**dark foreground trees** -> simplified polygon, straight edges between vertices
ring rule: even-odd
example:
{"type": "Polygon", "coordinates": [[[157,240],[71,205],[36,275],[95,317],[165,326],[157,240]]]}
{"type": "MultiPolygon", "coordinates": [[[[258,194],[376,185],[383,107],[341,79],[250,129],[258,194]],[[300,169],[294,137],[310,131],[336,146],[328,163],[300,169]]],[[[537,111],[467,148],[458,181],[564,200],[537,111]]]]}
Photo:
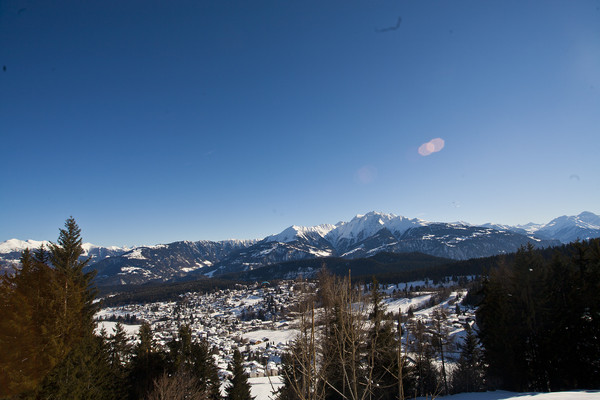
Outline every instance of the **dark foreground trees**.
{"type": "Polygon", "coordinates": [[[232,374],[229,385],[226,389],[226,400],[251,400],[255,399],[251,396],[250,389],[250,385],[248,382],[248,375],[245,373],[243,365],[243,359],[241,354],[238,349],[234,349],[233,358],[230,367],[232,374]]]}
{"type": "Polygon", "coordinates": [[[157,348],[150,327],[147,323],[141,325],[138,342],[132,349],[120,324],[113,332],[96,334],[93,316],[96,310],[94,302],[95,291],[91,283],[94,274],[82,271],[89,260],[83,259],[81,231],[73,218],[68,218],[56,244],[51,244],[48,252],[43,247],[32,253],[28,249],[22,254],[21,267],[12,275],[0,276],[0,399],[117,399],[176,398],[180,395],[190,399],[215,400],[220,398],[217,370],[206,342],[194,340],[188,326],[181,327],[178,335],[168,345],[168,351],[157,348]]]}
{"type": "Polygon", "coordinates": [[[93,274],[82,272],[87,262],[79,259],[82,254],[80,230],[73,218],[69,218],[60,232],[57,243],[50,246],[49,253],[43,247],[33,254],[27,250],[22,254],[21,267],[13,276],[5,275],[0,278],[0,294],[1,298],[0,323],[0,398],[29,392],[30,396],[59,384],[68,387],[79,376],[71,364],[84,347],[95,348],[93,315],[94,311],[93,300],[94,292],[90,284],[93,274]]]}
{"type": "Polygon", "coordinates": [[[491,271],[489,278],[484,286],[484,298],[477,315],[481,341],[485,349],[485,358],[489,366],[488,372],[490,381],[498,387],[518,391],[530,390],[547,391],[600,388],[600,239],[594,239],[589,241],[574,243],[556,254],[552,260],[546,260],[531,246],[519,250],[513,263],[491,271]]]}

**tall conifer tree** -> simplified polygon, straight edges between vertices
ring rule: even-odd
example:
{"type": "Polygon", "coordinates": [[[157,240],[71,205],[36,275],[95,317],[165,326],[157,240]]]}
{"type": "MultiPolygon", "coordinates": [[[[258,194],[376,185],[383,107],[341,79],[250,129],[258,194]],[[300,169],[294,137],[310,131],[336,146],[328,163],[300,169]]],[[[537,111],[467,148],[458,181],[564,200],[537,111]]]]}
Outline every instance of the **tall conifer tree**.
{"type": "MultiPolygon", "coordinates": [[[[3,350],[0,359],[0,379],[6,377],[7,383],[0,382],[0,395],[26,393],[33,393],[40,388],[40,383],[44,380],[45,397],[53,398],[52,388],[65,387],[75,383],[70,381],[50,382],[49,379],[78,379],[71,363],[78,359],[75,353],[67,362],[67,357],[86,338],[90,339],[85,342],[93,347],[93,302],[94,293],[90,286],[93,274],[83,274],[83,268],[87,262],[78,261],[82,253],[80,230],[73,218],[69,218],[65,224],[65,229],[60,230],[58,244],[51,244],[49,255],[42,247],[32,255],[30,251],[24,251],[21,262],[22,266],[13,276],[4,276],[0,283],[3,300],[0,315],[0,346],[3,350]],[[63,373],[59,370],[65,366],[70,373],[63,373]],[[51,261],[51,267],[44,262],[51,261]]],[[[80,365],[82,369],[88,365],[80,365]]]]}
{"type": "Polygon", "coordinates": [[[131,398],[135,400],[141,399],[145,399],[150,390],[152,389],[154,381],[162,375],[166,368],[165,354],[157,348],[150,324],[144,321],[140,327],[138,334],[139,342],[135,345],[130,365],[130,384],[131,398]]]}
{"type": "Polygon", "coordinates": [[[396,390],[402,378],[399,366],[398,348],[398,344],[394,336],[394,332],[392,322],[385,319],[385,309],[379,284],[376,279],[373,279],[371,291],[371,302],[372,310],[369,316],[372,323],[371,329],[368,334],[368,365],[372,368],[371,379],[374,383],[371,390],[373,398],[382,400],[389,399],[396,399],[400,390],[396,390]]]}
{"type": "Polygon", "coordinates": [[[251,396],[250,385],[248,382],[248,376],[244,370],[242,356],[238,349],[235,349],[233,356],[232,363],[230,367],[233,375],[230,379],[230,384],[226,389],[226,400],[251,400],[255,399],[251,396]]]}

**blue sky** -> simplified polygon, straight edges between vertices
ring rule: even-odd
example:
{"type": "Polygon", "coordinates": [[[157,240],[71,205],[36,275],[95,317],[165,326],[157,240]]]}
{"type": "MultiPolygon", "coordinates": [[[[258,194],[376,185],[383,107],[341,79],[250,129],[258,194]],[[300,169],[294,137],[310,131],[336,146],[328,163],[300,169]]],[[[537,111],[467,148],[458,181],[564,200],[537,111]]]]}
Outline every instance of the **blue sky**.
{"type": "Polygon", "coordinates": [[[493,222],[511,224],[548,221],[557,216],[600,211],[600,0],[586,1],[260,1],[34,1],[8,0],[0,2],[0,160],[3,178],[0,193],[0,239],[55,239],[67,216],[73,215],[82,228],[84,240],[103,245],[151,244],[185,240],[265,237],[290,225],[333,223],[373,210],[437,221],[493,222]],[[419,155],[418,148],[436,137],[444,140],[444,148],[427,156],[419,155]]]}

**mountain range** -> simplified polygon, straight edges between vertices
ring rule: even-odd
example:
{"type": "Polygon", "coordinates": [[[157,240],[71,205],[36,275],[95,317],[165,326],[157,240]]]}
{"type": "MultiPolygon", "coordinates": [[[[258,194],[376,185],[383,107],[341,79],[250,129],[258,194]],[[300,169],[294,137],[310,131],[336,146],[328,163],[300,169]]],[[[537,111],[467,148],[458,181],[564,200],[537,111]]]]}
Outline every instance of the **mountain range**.
{"type": "MultiPolygon", "coordinates": [[[[280,233],[268,236],[261,240],[187,241],[129,248],[95,246],[89,243],[84,244],[84,257],[90,257],[89,268],[97,270],[96,284],[102,285],[141,284],[153,281],[165,281],[232,274],[282,262],[329,257],[335,257],[351,259],[369,257],[382,252],[403,253],[418,252],[433,256],[461,260],[513,252],[521,246],[530,243],[537,247],[547,247],[582,239],[600,237],[600,217],[590,212],[584,212],[578,215],[558,217],[546,224],[533,224],[510,226],[487,223],[478,227],[464,222],[454,223],[432,222],[377,212],[370,212],[364,215],[358,215],[348,222],[340,222],[335,225],[325,224],[311,227],[291,226],[280,233]]],[[[49,242],[13,239],[0,243],[0,262],[6,269],[17,264],[21,252],[26,248],[36,248],[49,242]]]]}

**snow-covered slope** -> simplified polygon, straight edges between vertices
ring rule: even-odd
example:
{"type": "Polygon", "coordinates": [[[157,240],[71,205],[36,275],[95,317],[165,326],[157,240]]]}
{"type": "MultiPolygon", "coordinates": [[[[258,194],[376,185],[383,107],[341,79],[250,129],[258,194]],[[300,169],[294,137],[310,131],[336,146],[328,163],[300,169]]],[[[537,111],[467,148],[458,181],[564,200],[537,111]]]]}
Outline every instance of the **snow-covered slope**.
{"type": "MultiPolygon", "coordinates": [[[[436,397],[437,399],[444,400],[595,400],[600,399],[600,391],[594,390],[587,390],[583,391],[566,391],[560,392],[538,393],[534,392],[522,393],[500,391],[462,393],[454,395],[436,397]]],[[[425,398],[417,398],[417,400],[425,400],[425,398]]]]}
{"type": "Polygon", "coordinates": [[[529,224],[512,226],[488,223],[481,226],[500,230],[508,230],[513,232],[544,239],[558,240],[563,243],[569,243],[579,239],[583,240],[600,237],[600,216],[587,211],[573,216],[563,216],[556,218],[545,224],[527,223],[529,224]]]}
{"type": "Polygon", "coordinates": [[[540,237],[557,239],[564,243],[572,242],[578,239],[583,240],[600,236],[600,216],[594,214],[590,212],[583,212],[575,216],[562,216],[555,219],[537,229],[534,233],[540,237]]]}
{"type": "Polygon", "coordinates": [[[336,227],[330,224],[323,224],[317,226],[309,227],[305,227],[293,225],[278,234],[268,236],[264,240],[267,242],[274,242],[287,243],[302,239],[309,239],[323,238],[336,227]]]}
{"type": "Polygon", "coordinates": [[[411,219],[401,216],[376,212],[372,211],[364,215],[357,215],[351,221],[338,223],[335,228],[327,234],[326,239],[330,241],[337,250],[342,253],[348,252],[352,246],[369,238],[385,228],[397,236],[401,235],[410,228],[427,225],[428,222],[418,219],[411,219]]]}
{"type": "MultiPolygon", "coordinates": [[[[2,263],[6,266],[13,266],[18,264],[22,252],[27,249],[34,251],[39,249],[43,244],[47,251],[51,242],[47,241],[9,239],[7,241],[0,243],[0,263],[2,263]]],[[[93,264],[108,257],[118,256],[130,250],[129,248],[123,247],[123,248],[115,246],[107,247],[97,246],[90,243],[83,243],[82,247],[84,251],[81,257],[90,258],[90,263],[93,264]]]]}
{"type": "Polygon", "coordinates": [[[27,240],[25,241],[17,239],[10,239],[1,243],[0,244],[0,254],[19,253],[27,249],[33,250],[38,249],[43,244],[46,248],[50,243],[49,241],[45,241],[27,240]]]}

